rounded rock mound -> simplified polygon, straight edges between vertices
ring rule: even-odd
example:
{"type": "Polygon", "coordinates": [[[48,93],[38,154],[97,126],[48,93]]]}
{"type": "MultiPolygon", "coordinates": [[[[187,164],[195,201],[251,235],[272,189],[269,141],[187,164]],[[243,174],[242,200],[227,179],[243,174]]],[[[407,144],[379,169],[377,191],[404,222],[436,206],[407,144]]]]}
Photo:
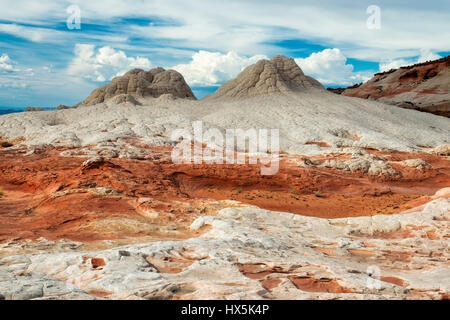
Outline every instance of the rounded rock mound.
{"type": "Polygon", "coordinates": [[[205,100],[227,98],[243,98],[276,93],[281,93],[286,94],[292,92],[301,92],[308,91],[314,88],[325,90],[321,83],[314,79],[305,75],[301,69],[292,58],[288,58],[279,54],[270,60],[261,60],[243,70],[236,78],[229,81],[224,84],[214,93],[204,98],[205,100]]]}
{"type": "Polygon", "coordinates": [[[131,98],[143,98],[150,97],[157,98],[168,93],[177,98],[196,99],[190,88],[181,74],[174,70],[166,70],[162,68],[157,68],[147,71],[140,69],[132,69],[122,76],[116,77],[108,84],[96,89],[82,102],[77,106],[86,106],[93,105],[105,102],[115,97],[120,96],[118,102],[122,101],[124,96],[127,102],[131,102],[136,101],[131,98]]]}

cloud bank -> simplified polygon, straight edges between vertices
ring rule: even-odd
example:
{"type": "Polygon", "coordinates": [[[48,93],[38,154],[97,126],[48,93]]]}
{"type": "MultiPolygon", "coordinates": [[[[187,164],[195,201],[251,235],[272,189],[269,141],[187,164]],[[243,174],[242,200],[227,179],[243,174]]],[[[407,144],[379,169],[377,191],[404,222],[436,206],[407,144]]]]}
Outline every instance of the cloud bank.
{"type": "Polygon", "coordinates": [[[85,78],[97,82],[104,82],[112,79],[113,77],[122,75],[131,69],[138,68],[149,69],[152,65],[150,61],[146,58],[139,57],[128,57],[123,51],[114,49],[108,46],[102,47],[96,51],[94,45],[88,44],[76,44],[74,52],[75,56],[69,66],[68,71],[69,75],[85,78]]]}
{"type": "Polygon", "coordinates": [[[372,74],[369,72],[353,72],[354,68],[352,64],[347,64],[347,59],[339,49],[335,48],[333,49],[326,49],[320,52],[313,53],[308,57],[295,59],[296,63],[300,66],[305,74],[314,77],[324,85],[348,85],[369,80],[372,74]]]}
{"type": "Polygon", "coordinates": [[[184,76],[188,84],[192,86],[210,86],[220,84],[235,77],[246,67],[257,62],[258,60],[268,58],[264,55],[257,55],[250,57],[241,56],[234,52],[228,52],[226,55],[219,52],[211,52],[200,50],[199,52],[195,53],[189,63],[176,65],[172,69],[176,70],[184,76]]]}
{"type": "Polygon", "coordinates": [[[420,56],[416,59],[398,59],[383,63],[380,63],[380,71],[383,72],[388,71],[392,69],[396,69],[405,66],[413,65],[417,63],[422,63],[428,61],[439,59],[441,58],[441,56],[430,51],[430,50],[426,49],[422,49],[421,52],[420,56]]]}

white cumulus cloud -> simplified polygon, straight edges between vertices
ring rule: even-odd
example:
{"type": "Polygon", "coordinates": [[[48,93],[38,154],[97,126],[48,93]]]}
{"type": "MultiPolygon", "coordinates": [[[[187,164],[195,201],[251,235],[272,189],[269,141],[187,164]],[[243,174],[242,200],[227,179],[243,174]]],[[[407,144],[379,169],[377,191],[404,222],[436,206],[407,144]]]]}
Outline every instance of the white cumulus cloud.
{"type": "Polygon", "coordinates": [[[436,60],[441,58],[441,56],[435,53],[428,49],[422,49],[421,52],[420,56],[416,59],[398,59],[389,61],[384,63],[380,63],[380,71],[383,72],[388,71],[392,69],[396,69],[405,66],[413,65],[417,63],[422,63],[428,61],[436,60]]]}
{"type": "Polygon", "coordinates": [[[0,57],[0,71],[2,71],[11,72],[16,70],[14,66],[15,63],[12,61],[8,55],[4,53],[0,57]]]}
{"type": "Polygon", "coordinates": [[[428,61],[436,60],[442,58],[441,56],[435,53],[428,49],[423,49],[421,50],[421,54],[419,57],[417,62],[420,63],[428,61]]]}
{"type": "Polygon", "coordinates": [[[312,53],[308,58],[299,58],[295,59],[296,63],[300,66],[304,73],[316,79],[325,85],[349,85],[366,81],[373,75],[369,72],[353,72],[354,68],[352,64],[347,64],[347,59],[338,48],[333,49],[326,49],[320,52],[312,53]]]}
{"type": "Polygon", "coordinates": [[[34,72],[32,68],[26,68],[24,69],[18,66],[18,63],[10,58],[8,54],[4,53],[0,56],[0,76],[1,74],[0,83],[0,87],[7,88],[24,88],[28,86],[27,82],[34,76],[34,72]]]}
{"type": "Polygon", "coordinates": [[[94,45],[86,44],[76,44],[74,52],[75,56],[68,68],[68,73],[74,76],[89,79],[93,81],[102,82],[110,80],[116,76],[122,75],[131,69],[136,68],[148,69],[151,68],[151,63],[147,58],[139,57],[129,57],[122,51],[106,46],[100,48],[96,51],[94,45]]]}
{"type": "Polygon", "coordinates": [[[208,86],[220,84],[230,79],[235,77],[246,67],[257,62],[258,60],[268,58],[264,55],[257,55],[250,57],[241,56],[232,51],[225,54],[218,52],[210,52],[201,50],[193,55],[192,59],[189,63],[176,65],[172,69],[176,70],[184,76],[189,85],[196,86],[208,86]]]}
{"type": "Polygon", "coordinates": [[[397,59],[384,63],[380,63],[379,66],[380,71],[383,72],[388,71],[392,69],[397,69],[403,66],[407,66],[415,63],[412,61],[408,61],[404,59],[397,59]]]}

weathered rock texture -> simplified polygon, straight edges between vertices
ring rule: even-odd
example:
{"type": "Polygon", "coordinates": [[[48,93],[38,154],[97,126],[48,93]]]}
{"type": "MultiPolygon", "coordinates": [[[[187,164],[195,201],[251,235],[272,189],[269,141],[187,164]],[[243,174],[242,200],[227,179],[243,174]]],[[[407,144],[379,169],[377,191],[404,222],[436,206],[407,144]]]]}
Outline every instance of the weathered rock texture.
{"type": "Polygon", "coordinates": [[[375,74],[373,78],[367,82],[361,85],[347,88],[342,94],[348,96],[357,97],[367,99],[373,99],[405,108],[418,110],[432,113],[443,116],[450,117],[450,56],[437,60],[423,63],[375,74]]]}
{"type": "MultiPolygon", "coordinates": [[[[135,70],[97,92],[89,103],[105,102],[90,107],[5,115],[0,117],[0,140],[11,144],[0,145],[0,299],[418,299],[444,299],[449,297],[448,251],[450,162],[449,155],[450,119],[381,103],[332,94],[304,75],[291,59],[277,57],[269,61],[262,61],[219,92],[227,99],[174,99],[174,86],[159,85],[172,82],[168,72],[135,70]],[[271,176],[261,176],[261,164],[174,164],[171,153],[178,140],[172,135],[178,128],[193,132],[192,122],[202,120],[203,132],[214,127],[223,133],[228,129],[279,129],[280,157],[278,172],[271,176]],[[138,102],[143,106],[125,107],[138,102]]],[[[204,141],[204,152],[213,147],[213,143],[204,141]]]]}
{"type": "Polygon", "coordinates": [[[243,70],[236,78],[225,83],[213,94],[204,98],[207,100],[211,99],[230,98],[242,98],[275,93],[282,93],[286,94],[295,91],[307,91],[312,88],[323,89],[323,86],[316,80],[305,75],[293,59],[280,55],[268,60],[261,60],[243,70]]]}
{"type": "Polygon", "coordinates": [[[435,147],[431,151],[432,153],[443,156],[450,156],[450,144],[446,144],[435,147]]]}
{"type": "Polygon", "coordinates": [[[93,105],[101,103],[116,97],[115,103],[129,102],[133,104],[140,104],[134,99],[141,97],[152,97],[156,98],[165,94],[169,94],[179,98],[184,98],[195,99],[194,95],[181,74],[174,70],[165,70],[162,68],[157,68],[147,71],[140,69],[134,69],[119,77],[114,78],[111,83],[94,90],[89,97],[79,104],[82,105],[93,105]]]}
{"type": "Polygon", "coordinates": [[[110,102],[93,106],[54,111],[21,113],[0,116],[0,136],[17,146],[18,142],[29,145],[55,145],[69,147],[79,147],[107,143],[124,138],[135,138],[152,145],[174,145],[170,135],[177,129],[192,130],[193,121],[202,120],[204,131],[215,127],[223,132],[227,129],[279,129],[280,143],[280,150],[290,153],[309,155],[325,152],[333,152],[342,147],[354,147],[413,152],[436,147],[450,143],[450,119],[431,114],[404,109],[374,101],[341,96],[319,89],[300,93],[291,91],[289,95],[281,94],[262,95],[245,99],[225,99],[207,100],[171,99],[167,94],[155,99],[142,99],[143,105],[130,108],[110,102]]]}
{"type": "MultiPolygon", "coordinates": [[[[192,231],[205,230],[201,236],[179,241],[152,241],[105,250],[67,250],[63,252],[8,256],[0,260],[0,294],[7,299],[80,299],[91,298],[122,299],[412,299],[448,299],[450,280],[448,270],[448,241],[449,199],[439,198],[405,214],[330,220],[263,210],[255,207],[231,207],[220,210],[217,214],[201,216],[189,226],[192,231]]],[[[11,249],[16,244],[8,243],[1,247],[11,249]]]]}
{"type": "Polygon", "coordinates": [[[4,191],[0,203],[0,242],[13,239],[20,240],[36,239],[43,237],[51,240],[64,238],[79,241],[108,240],[137,236],[152,236],[175,239],[187,234],[182,229],[197,216],[214,211],[217,202],[232,200],[270,210],[282,211],[324,218],[341,218],[399,212],[407,207],[412,207],[429,200],[428,196],[450,184],[450,161],[433,154],[407,154],[389,153],[356,155],[356,150],[342,150],[342,154],[311,157],[286,157],[281,160],[279,173],[269,178],[261,176],[259,165],[221,165],[203,164],[194,166],[189,164],[176,165],[172,163],[169,148],[143,146],[134,140],[135,147],[122,142],[90,148],[74,149],[51,148],[30,150],[12,148],[0,149],[0,185],[4,191]],[[420,158],[430,165],[422,168],[408,165],[420,158]],[[170,230],[174,223],[177,228],[170,230]]]}

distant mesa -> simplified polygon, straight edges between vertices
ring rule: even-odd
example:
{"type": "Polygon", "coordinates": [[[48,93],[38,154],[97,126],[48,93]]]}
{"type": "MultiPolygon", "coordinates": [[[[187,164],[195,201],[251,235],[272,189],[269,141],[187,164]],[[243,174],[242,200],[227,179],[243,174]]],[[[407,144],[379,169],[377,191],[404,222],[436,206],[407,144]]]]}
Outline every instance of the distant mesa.
{"type": "Polygon", "coordinates": [[[340,95],[342,95],[346,90],[351,89],[355,89],[361,86],[363,84],[362,82],[348,87],[330,88],[327,88],[327,91],[340,95]]]}
{"type": "Polygon", "coordinates": [[[64,105],[60,105],[55,109],[58,110],[64,110],[74,108],[69,106],[64,105]]]}
{"type": "Polygon", "coordinates": [[[214,93],[204,98],[206,100],[229,98],[244,98],[277,93],[287,94],[293,92],[302,92],[309,91],[313,89],[325,90],[323,86],[317,80],[305,75],[301,69],[292,58],[288,58],[279,54],[270,60],[261,60],[243,70],[236,78],[229,81],[224,84],[214,93]]]}
{"type": "Polygon", "coordinates": [[[29,107],[26,107],[24,111],[26,112],[30,112],[45,111],[43,108],[37,107],[33,107],[27,106],[29,107]]]}
{"type": "Polygon", "coordinates": [[[347,88],[327,88],[328,91],[336,94],[340,94],[339,95],[343,93],[346,89],[347,88]]]}
{"type": "Polygon", "coordinates": [[[342,94],[346,96],[357,97],[365,99],[376,100],[385,103],[399,106],[399,107],[427,112],[443,116],[450,117],[450,56],[441,59],[430,61],[375,74],[373,78],[363,84],[347,88],[342,94]]]}
{"type": "Polygon", "coordinates": [[[138,98],[143,98],[150,97],[157,98],[163,95],[169,94],[176,98],[191,99],[197,99],[181,74],[174,70],[166,70],[162,68],[157,68],[147,71],[140,69],[134,69],[129,71],[123,76],[116,77],[109,83],[93,91],[89,97],[76,106],[86,106],[93,105],[105,102],[111,99],[113,103],[122,103],[127,102],[135,105],[139,104],[138,98]]]}

